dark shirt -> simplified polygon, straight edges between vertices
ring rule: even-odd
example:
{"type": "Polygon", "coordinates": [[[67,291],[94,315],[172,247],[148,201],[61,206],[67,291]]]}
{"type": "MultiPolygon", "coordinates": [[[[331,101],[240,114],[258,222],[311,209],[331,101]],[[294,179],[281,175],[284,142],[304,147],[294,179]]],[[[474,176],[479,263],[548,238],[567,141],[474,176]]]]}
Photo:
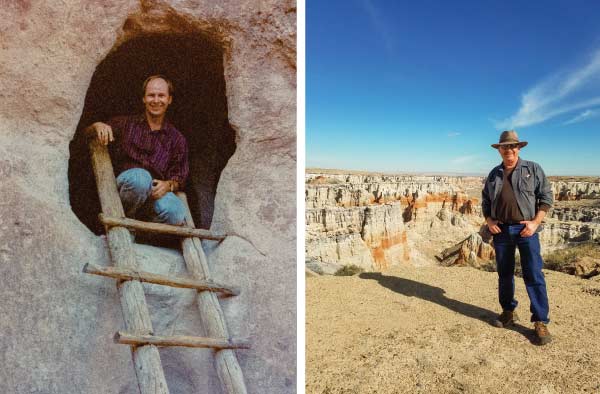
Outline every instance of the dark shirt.
{"type": "Polygon", "coordinates": [[[180,185],[184,184],[189,172],[187,143],[184,136],[170,123],[165,120],[161,129],[152,131],[144,115],[134,115],[132,116],[121,116],[110,119],[107,124],[111,126],[116,143],[109,145],[115,171],[117,175],[126,170],[133,168],[143,168],[149,171],[154,179],[177,181],[180,185]]]}
{"type": "Polygon", "coordinates": [[[516,199],[512,185],[512,178],[513,170],[505,170],[504,172],[502,188],[498,202],[497,211],[497,218],[500,222],[505,223],[514,224],[524,220],[523,214],[521,212],[516,199]]]}

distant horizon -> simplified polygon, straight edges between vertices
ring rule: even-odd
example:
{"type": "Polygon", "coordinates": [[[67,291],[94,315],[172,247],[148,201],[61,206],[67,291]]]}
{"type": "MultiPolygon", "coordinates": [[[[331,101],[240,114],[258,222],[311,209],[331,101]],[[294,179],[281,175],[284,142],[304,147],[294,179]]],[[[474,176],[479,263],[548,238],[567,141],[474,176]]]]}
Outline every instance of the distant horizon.
{"type": "MultiPolygon", "coordinates": [[[[307,166],[305,169],[305,173],[313,173],[326,171],[341,174],[362,173],[371,174],[394,175],[400,175],[443,176],[481,177],[487,176],[489,172],[484,174],[475,172],[471,173],[456,172],[428,171],[389,171],[367,170],[361,169],[339,168],[325,168],[321,167],[307,166]]],[[[600,182],[600,174],[593,175],[585,174],[550,174],[546,173],[546,176],[551,177],[585,177],[592,178],[596,177],[600,182]]]]}
{"type": "Polygon", "coordinates": [[[486,176],[478,173],[467,174],[469,173],[459,173],[427,172],[417,172],[395,171],[378,171],[362,170],[343,168],[330,168],[310,167],[306,167],[305,172],[310,173],[312,169],[312,171],[317,172],[321,172],[325,171],[333,173],[345,174],[356,173],[376,174],[389,175],[429,175],[436,176],[440,175],[442,176],[446,175],[467,176],[486,176]]]}
{"type": "Polygon", "coordinates": [[[600,39],[600,3],[575,0],[566,5],[561,0],[549,0],[543,4],[516,1],[496,2],[464,1],[459,4],[451,2],[397,2],[389,0],[333,0],[326,2],[307,0],[306,8],[306,167],[357,168],[366,171],[381,172],[486,174],[500,162],[500,156],[490,145],[497,142],[501,131],[515,128],[521,140],[530,142],[521,152],[521,158],[539,163],[548,176],[600,176],[600,168],[600,39]]]}

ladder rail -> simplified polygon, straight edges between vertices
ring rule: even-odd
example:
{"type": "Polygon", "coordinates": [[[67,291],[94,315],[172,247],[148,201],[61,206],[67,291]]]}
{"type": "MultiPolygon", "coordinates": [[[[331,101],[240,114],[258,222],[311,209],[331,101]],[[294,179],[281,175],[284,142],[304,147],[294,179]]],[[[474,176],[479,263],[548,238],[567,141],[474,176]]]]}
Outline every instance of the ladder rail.
{"type": "MultiPolygon", "coordinates": [[[[116,186],[116,182],[110,157],[106,146],[101,144],[97,139],[92,139],[89,144],[92,163],[102,210],[105,215],[120,217],[125,216],[123,208],[116,186]]],[[[133,333],[144,335],[154,334],[143,287],[139,280],[131,280],[117,284],[123,316],[127,330],[133,333]]],[[[132,346],[131,350],[139,389],[142,394],[169,394],[162,366],[158,349],[155,345],[145,345],[143,346],[132,346]]],[[[118,226],[107,229],[107,237],[111,259],[116,267],[120,267],[128,269],[137,269],[137,263],[130,233],[126,228],[118,226]]]]}
{"type": "MultiPolygon", "coordinates": [[[[230,394],[246,394],[247,392],[242,371],[233,349],[224,349],[215,352],[215,364],[217,372],[225,393],[230,394]]],[[[206,333],[209,337],[220,338],[230,338],[223,312],[216,294],[211,292],[199,292],[196,297],[197,304],[206,333]]],[[[205,253],[199,238],[184,238],[181,242],[184,259],[188,272],[194,279],[212,281],[211,276],[205,253]]],[[[185,193],[178,192],[177,196],[182,200],[186,209],[186,224],[190,227],[195,227],[185,193]]]]}

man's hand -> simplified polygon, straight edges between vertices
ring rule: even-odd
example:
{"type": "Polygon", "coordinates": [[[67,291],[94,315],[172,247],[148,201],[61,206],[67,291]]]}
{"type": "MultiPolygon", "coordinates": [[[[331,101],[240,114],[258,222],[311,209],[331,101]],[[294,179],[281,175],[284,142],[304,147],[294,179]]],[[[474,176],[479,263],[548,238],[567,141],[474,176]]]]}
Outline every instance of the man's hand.
{"type": "Polygon", "coordinates": [[[501,233],[501,230],[499,226],[498,225],[498,220],[494,220],[490,217],[489,216],[486,220],[489,231],[493,234],[497,234],[501,233]]]}
{"type": "Polygon", "coordinates": [[[171,186],[170,181],[168,181],[153,179],[152,185],[152,189],[151,198],[155,200],[157,200],[164,196],[167,192],[171,191],[171,186]]]}
{"type": "Polygon", "coordinates": [[[104,145],[108,145],[108,143],[114,141],[113,132],[111,126],[102,122],[96,122],[91,126],[96,132],[96,136],[99,142],[104,145]]]}
{"type": "Polygon", "coordinates": [[[520,235],[523,237],[529,237],[533,235],[536,231],[540,224],[541,223],[537,222],[534,218],[534,220],[528,221],[522,221],[518,222],[521,224],[525,224],[525,226],[521,232],[520,231],[520,235]]]}
{"type": "Polygon", "coordinates": [[[529,237],[535,234],[536,231],[542,222],[546,214],[546,210],[539,210],[531,221],[521,221],[520,224],[525,224],[525,228],[519,233],[523,237],[529,237]]]}

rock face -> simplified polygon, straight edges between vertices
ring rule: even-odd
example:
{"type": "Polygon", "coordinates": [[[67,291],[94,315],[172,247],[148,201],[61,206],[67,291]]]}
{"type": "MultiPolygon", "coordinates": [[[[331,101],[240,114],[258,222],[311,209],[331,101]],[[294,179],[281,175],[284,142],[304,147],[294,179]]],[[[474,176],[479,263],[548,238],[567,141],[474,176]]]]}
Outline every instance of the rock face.
{"type": "MultiPolygon", "coordinates": [[[[215,189],[211,230],[230,235],[220,245],[206,243],[214,280],[240,287],[242,295],[221,301],[232,337],[249,339],[253,349],[237,352],[249,393],[295,393],[296,375],[296,229],[295,225],[296,113],[296,10],[294,1],[249,0],[212,2],[201,0],[165,1],[120,1],[84,2],[75,0],[61,3],[24,1],[6,2],[0,9],[0,102],[4,109],[0,117],[0,174],[3,180],[0,195],[0,274],[2,278],[0,315],[0,350],[4,367],[0,373],[0,393],[138,393],[129,347],[112,343],[113,334],[124,327],[114,281],[80,273],[85,262],[109,265],[106,243],[81,222],[71,209],[68,172],[69,146],[76,133],[88,87],[97,66],[117,47],[141,37],[202,36],[223,53],[220,62],[225,88],[228,125],[235,133],[235,151],[219,174],[209,180],[215,189]]],[[[171,393],[222,392],[209,350],[164,347],[159,351],[171,393]]],[[[157,334],[203,335],[201,320],[190,292],[147,286],[154,327],[157,334]]],[[[171,252],[151,247],[139,247],[138,260],[145,270],[173,274],[183,270],[181,260],[171,252]]],[[[138,73],[135,64],[114,73],[138,73]]],[[[152,61],[152,57],[139,59],[140,65],[152,61]]],[[[194,154],[210,152],[204,146],[194,154]]]]}
{"type": "Polygon", "coordinates": [[[569,207],[563,207],[559,208],[554,208],[551,213],[550,217],[557,219],[560,221],[570,221],[587,222],[600,223],[600,208],[592,207],[577,207],[573,208],[569,207]]]}
{"type": "Polygon", "coordinates": [[[600,198],[600,182],[574,182],[554,181],[552,184],[552,188],[556,201],[569,201],[585,199],[596,199],[600,198]]]}
{"type": "Polygon", "coordinates": [[[540,240],[543,246],[547,247],[549,249],[554,249],[564,247],[573,242],[583,242],[594,241],[600,239],[600,225],[591,223],[568,222],[554,221],[549,220],[544,226],[544,230],[540,234],[540,240]]]}
{"type": "Polygon", "coordinates": [[[450,200],[467,185],[480,184],[482,179],[472,178],[465,179],[454,177],[397,176],[373,176],[308,174],[306,181],[307,185],[306,192],[306,208],[315,208],[329,206],[341,206],[345,207],[369,205],[375,203],[380,204],[395,201],[401,201],[406,204],[410,201],[415,200],[439,201],[450,200]]]}
{"type": "Polygon", "coordinates": [[[477,199],[468,197],[463,190],[481,185],[481,178],[434,177],[418,176],[373,176],[330,174],[308,174],[306,189],[306,247],[307,261],[313,265],[320,263],[324,266],[329,264],[346,265],[353,264],[368,270],[384,270],[395,264],[406,262],[421,263],[426,262],[421,244],[428,243],[428,238],[446,239],[449,228],[466,236],[471,220],[478,220],[480,205],[477,199]]]}

